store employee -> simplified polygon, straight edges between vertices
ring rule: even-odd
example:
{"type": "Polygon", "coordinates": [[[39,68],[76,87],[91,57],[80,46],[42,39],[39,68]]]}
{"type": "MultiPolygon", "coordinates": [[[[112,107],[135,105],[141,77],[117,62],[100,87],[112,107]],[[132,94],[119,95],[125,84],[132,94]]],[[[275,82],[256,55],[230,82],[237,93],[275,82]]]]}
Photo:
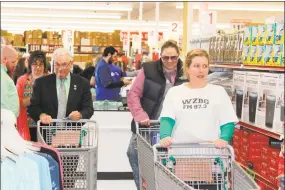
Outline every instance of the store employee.
{"type": "Polygon", "coordinates": [[[127,79],[123,79],[123,78],[119,81],[114,80],[114,77],[112,77],[112,73],[110,68],[109,65],[113,62],[114,58],[117,54],[117,50],[114,47],[110,46],[106,47],[103,53],[103,57],[98,63],[96,67],[95,73],[96,91],[96,100],[104,100],[119,101],[120,97],[118,93],[117,94],[117,89],[122,87],[123,86],[131,84],[131,81],[127,79]]]}

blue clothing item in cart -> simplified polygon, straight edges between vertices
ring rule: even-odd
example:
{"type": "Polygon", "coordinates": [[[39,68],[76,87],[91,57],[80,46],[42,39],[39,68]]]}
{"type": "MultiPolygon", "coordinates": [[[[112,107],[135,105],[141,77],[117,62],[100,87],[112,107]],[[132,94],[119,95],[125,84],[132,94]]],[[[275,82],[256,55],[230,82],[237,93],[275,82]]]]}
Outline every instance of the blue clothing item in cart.
{"type": "Polygon", "coordinates": [[[153,131],[152,133],[151,131],[152,140],[151,144],[154,145],[159,143],[160,137],[160,133],[155,131],[153,131]]]}
{"type": "Polygon", "coordinates": [[[48,160],[49,164],[49,169],[51,177],[52,190],[59,190],[60,188],[60,179],[59,172],[60,174],[59,167],[59,166],[56,160],[51,157],[50,155],[42,153],[37,153],[40,155],[44,157],[48,160]]]}
{"type": "Polygon", "coordinates": [[[50,190],[52,189],[51,178],[49,167],[49,163],[45,157],[35,154],[31,153],[26,153],[24,156],[36,162],[36,163],[38,167],[40,182],[40,190],[50,190]]]}

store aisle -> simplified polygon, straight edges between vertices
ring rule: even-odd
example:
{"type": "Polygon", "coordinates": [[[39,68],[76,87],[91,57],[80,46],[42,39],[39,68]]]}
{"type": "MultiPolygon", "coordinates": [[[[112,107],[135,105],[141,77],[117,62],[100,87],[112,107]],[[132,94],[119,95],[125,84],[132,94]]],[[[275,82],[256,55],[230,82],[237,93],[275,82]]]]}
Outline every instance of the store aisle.
{"type": "Polygon", "coordinates": [[[100,190],[136,190],[136,188],[135,184],[133,180],[98,180],[97,189],[100,190]]]}

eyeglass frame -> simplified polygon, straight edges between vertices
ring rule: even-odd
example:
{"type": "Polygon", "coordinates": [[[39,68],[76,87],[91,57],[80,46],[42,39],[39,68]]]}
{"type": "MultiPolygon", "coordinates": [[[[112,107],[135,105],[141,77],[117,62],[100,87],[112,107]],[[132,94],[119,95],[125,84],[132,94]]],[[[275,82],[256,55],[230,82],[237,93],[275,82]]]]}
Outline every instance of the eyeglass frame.
{"type": "Polygon", "coordinates": [[[164,61],[169,61],[169,59],[172,61],[177,61],[179,58],[179,56],[161,56],[161,59],[164,61]],[[167,59],[166,60],[166,58],[167,58],[167,59]]]}
{"type": "Polygon", "coordinates": [[[71,61],[65,65],[62,65],[58,66],[58,64],[54,63],[54,67],[60,69],[61,68],[65,69],[69,66],[72,61],[71,61]]]}

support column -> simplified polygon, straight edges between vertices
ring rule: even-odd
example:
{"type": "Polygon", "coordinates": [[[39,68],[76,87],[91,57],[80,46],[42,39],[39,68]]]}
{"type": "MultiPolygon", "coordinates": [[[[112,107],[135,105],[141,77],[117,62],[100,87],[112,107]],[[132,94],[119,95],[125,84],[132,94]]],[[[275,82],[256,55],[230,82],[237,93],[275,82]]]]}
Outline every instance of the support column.
{"type": "Polygon", "coordinates": [[[181,55],[184,56],[186,56],[187,53],[190,49],[190,43],[189,43],[192,37],[192,33],[193,15],[193,7],[192,7],[190,2],[183,2],[183,43],[181,55]]]}
{"type": "MultiPolygon", "coordinates": [[[[156,2],[156,10],[155,14],[156,26],[156,34],[157,42],[155,46],[155,52],[158,52],[158,44],[159,30],[158,31],[159,27],[159,15],[160,11],[159,6],[159,2],[156,2]]],[[[152,57],[152,54],[151,55],[152,57]]]]}
{"type": "MultiPolygon", "coordinates": [[[[127,45],[128,43],[127,55],[129,58],[130,54],[130,31],[128,28],[127,35],[127,45]]],[[[130,11],[128,11],[128,22],[130,22],[130,18],[131,20],[130,16],[131,17],[130,15],[130,11]]]]}
{"type": "MultiPolygon", "coordinates": [[[[143,7],[143,2],[140,2],[139,13],[139,21],[142,22],[143,7]]],[[[142,43],[142,30],[140,26],[139,28],[139,38],[142,43]]],[[[142,53],[141,49],[142,49],[141,47],[140,50],[138,52],[140,55],[142,53]]]]}

